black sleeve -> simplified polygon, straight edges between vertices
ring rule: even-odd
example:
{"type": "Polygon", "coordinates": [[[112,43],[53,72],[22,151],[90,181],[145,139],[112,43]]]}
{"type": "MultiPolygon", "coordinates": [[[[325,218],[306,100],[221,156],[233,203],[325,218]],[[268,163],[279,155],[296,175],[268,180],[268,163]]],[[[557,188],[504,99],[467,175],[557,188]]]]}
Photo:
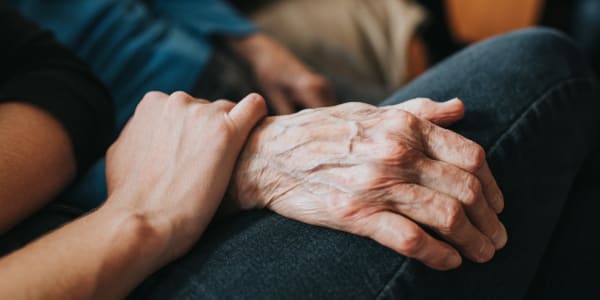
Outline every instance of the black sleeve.
{"type": "Polygon", "coordinates": [[[59,45],[48,32],[42,30],[4,5],[0,4],[0,102],[13,101],[26,102],[35,105],[48,112],[62,124],[70,138],[76,158],[78,174],[82,173],[96,160],[102,156],[114,137],[114,116],[112,100],[108,92],[94,76],[85,64],[73,54],[59,45]]]}

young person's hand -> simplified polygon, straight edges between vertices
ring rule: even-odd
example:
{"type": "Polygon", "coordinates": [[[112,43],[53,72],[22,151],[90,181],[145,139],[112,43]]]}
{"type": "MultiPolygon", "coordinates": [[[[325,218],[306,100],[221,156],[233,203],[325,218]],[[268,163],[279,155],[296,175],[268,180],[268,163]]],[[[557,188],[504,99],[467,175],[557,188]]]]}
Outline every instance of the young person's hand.
{"type": "Polygon", "coordinates": [[[242,38],[229,39],[229,43],[237,54],[250,65],[259,88],[264,92],[267,100],[279,114],[287,114],[295,112],[300,108],[313,108],[336,105],[332,84],[322,76],[314,72],[297,58],[285,47],[267,35],[259,33],[248,37],[242,38]]]}
{"type": "Polygon", "coordinates": [[[103,209],[127,211],[145,222],[165,243],[165,252],[160,255],[167,261],[184,254],[197,240],[212,218],[218,207],[228,184],[236,159],[251,130],[266,113],[266,106],[262,97],[255,94],[248,95],[237,104],[223,100],[210,103],[204,100],[194,98],[182,92],[178,92],[168,95],[158,92],[149,92],[138,106],[135,113],[117,140],[110,148],[107,155],[107,178],[109,198],[103,209]]]}
{"type": "Polygon", "coordinates": [[[231,206],[243,209],[266,207],[282,215],[307,223],[336,229],[371,238],[400,253],[419,260],[433,268],[443,270],[458,267],[461,263],[459,252],[474,261],[485,262],[492,258],[496,249],[503,247],[507,239],[506,231],[496,215],[503,209],[503,197],[487,165],[484,150],[477,144],[449,130],[444,129],[433,124],[448,125],[462,118],[464,113],[463,103],[458,100],[438,103],[425,99],[416,99],[398,105],[378,108],[364,103],[348,103],[332,107],[305,110],[292,115],[268,118],[253,132],[238,162],[230,190],[231,206]],[[446,242],[433,238],[421,226],[429,228],[437,232],[446,242]]]}

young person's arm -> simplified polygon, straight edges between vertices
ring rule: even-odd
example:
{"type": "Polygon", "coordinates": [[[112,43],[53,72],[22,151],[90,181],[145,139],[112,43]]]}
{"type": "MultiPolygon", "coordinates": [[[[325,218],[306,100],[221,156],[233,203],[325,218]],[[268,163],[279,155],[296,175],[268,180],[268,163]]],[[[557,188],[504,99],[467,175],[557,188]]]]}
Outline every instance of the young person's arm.
{"type": "Polygon", "coordinates": [[[251,95],[236,104],[226,101],[206,102],[178,92],[170,96],[156,92],[147,95],[126,127],[107,155],[107,180],[110,197],[101,208],[67,225],[0,260],[0,299],[116,299],[124,296],[147,276],[169,262],[186,253],[198,239],[214,215],[224,194],[237,157],[251,129],[267,113],[263,97],[251,95]]]}
{"type": "Polygon", "coordinates": [[[68,51],[57,44],[49,33],[43,31],[8,8],[0,5],[0,77],[0,234],[51,200],[79,173],[83,172],[92,162],[103,154],[111,140],[113,123],[112,106],[109,94],[93,76],[86,66],[68,51]]]}

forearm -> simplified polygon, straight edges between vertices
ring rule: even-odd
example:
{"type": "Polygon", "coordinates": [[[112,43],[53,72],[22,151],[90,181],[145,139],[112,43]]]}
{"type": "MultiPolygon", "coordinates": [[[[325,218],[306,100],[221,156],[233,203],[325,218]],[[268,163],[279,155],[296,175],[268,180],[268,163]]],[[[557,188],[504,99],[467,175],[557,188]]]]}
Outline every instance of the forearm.
{"type": "Polygon", "coordinates": [[[0,299],[32,298],[37,299],[86,299],[90,298],[113,299],[126,296],[133,288],[154,271],[184,254],[196,243],[214,215],[223,196],[237,157],[251,129],[266,113],[265,99],[255,94],[247,96],[237,104],[225,101],[208,102],[179,92],[170,96],[157,92],[147,94],[119,138],[108,151],[106,169],[109,198],[97,211],[79,219],[0,260],[0,299]]]}
{"type": "Polygon", "coordinates": [[[71,181],[75,174],[76,166],[71,144],[67,133],[57,121],[45,112],[31,105],[22,103],[5,103],[0,105],[0,233],[6,230],[45,204],[56,195],[71,181]]]}
{"type": "Polygon", "coordinates": [[[166,244],[152,225],[145,218],[125,210],[104,206],[98,210],[65,226],[0,260],[0,299],[115,299],[122,298],[141,281],[159,267],[164,261],[160,254],[166,244]]]}

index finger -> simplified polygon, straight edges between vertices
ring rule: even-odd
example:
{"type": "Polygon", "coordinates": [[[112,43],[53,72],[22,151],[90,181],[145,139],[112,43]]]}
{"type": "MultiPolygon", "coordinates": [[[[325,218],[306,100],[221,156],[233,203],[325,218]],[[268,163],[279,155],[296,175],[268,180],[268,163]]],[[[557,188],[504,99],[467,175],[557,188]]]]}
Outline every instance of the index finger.
{"type": "Polygon", "coordinates": [[[503,210],[504,204],[503,196],[487,163],[485,150],[478,144],[452,131],[437,126],[423,119],[421,131],[422,144],[424,152],[429,156],[434,159],[447,162],[475,175],[478,177],[483,187],[483,192],[488,202],[495,212],[499,213],[503,210]]]}

